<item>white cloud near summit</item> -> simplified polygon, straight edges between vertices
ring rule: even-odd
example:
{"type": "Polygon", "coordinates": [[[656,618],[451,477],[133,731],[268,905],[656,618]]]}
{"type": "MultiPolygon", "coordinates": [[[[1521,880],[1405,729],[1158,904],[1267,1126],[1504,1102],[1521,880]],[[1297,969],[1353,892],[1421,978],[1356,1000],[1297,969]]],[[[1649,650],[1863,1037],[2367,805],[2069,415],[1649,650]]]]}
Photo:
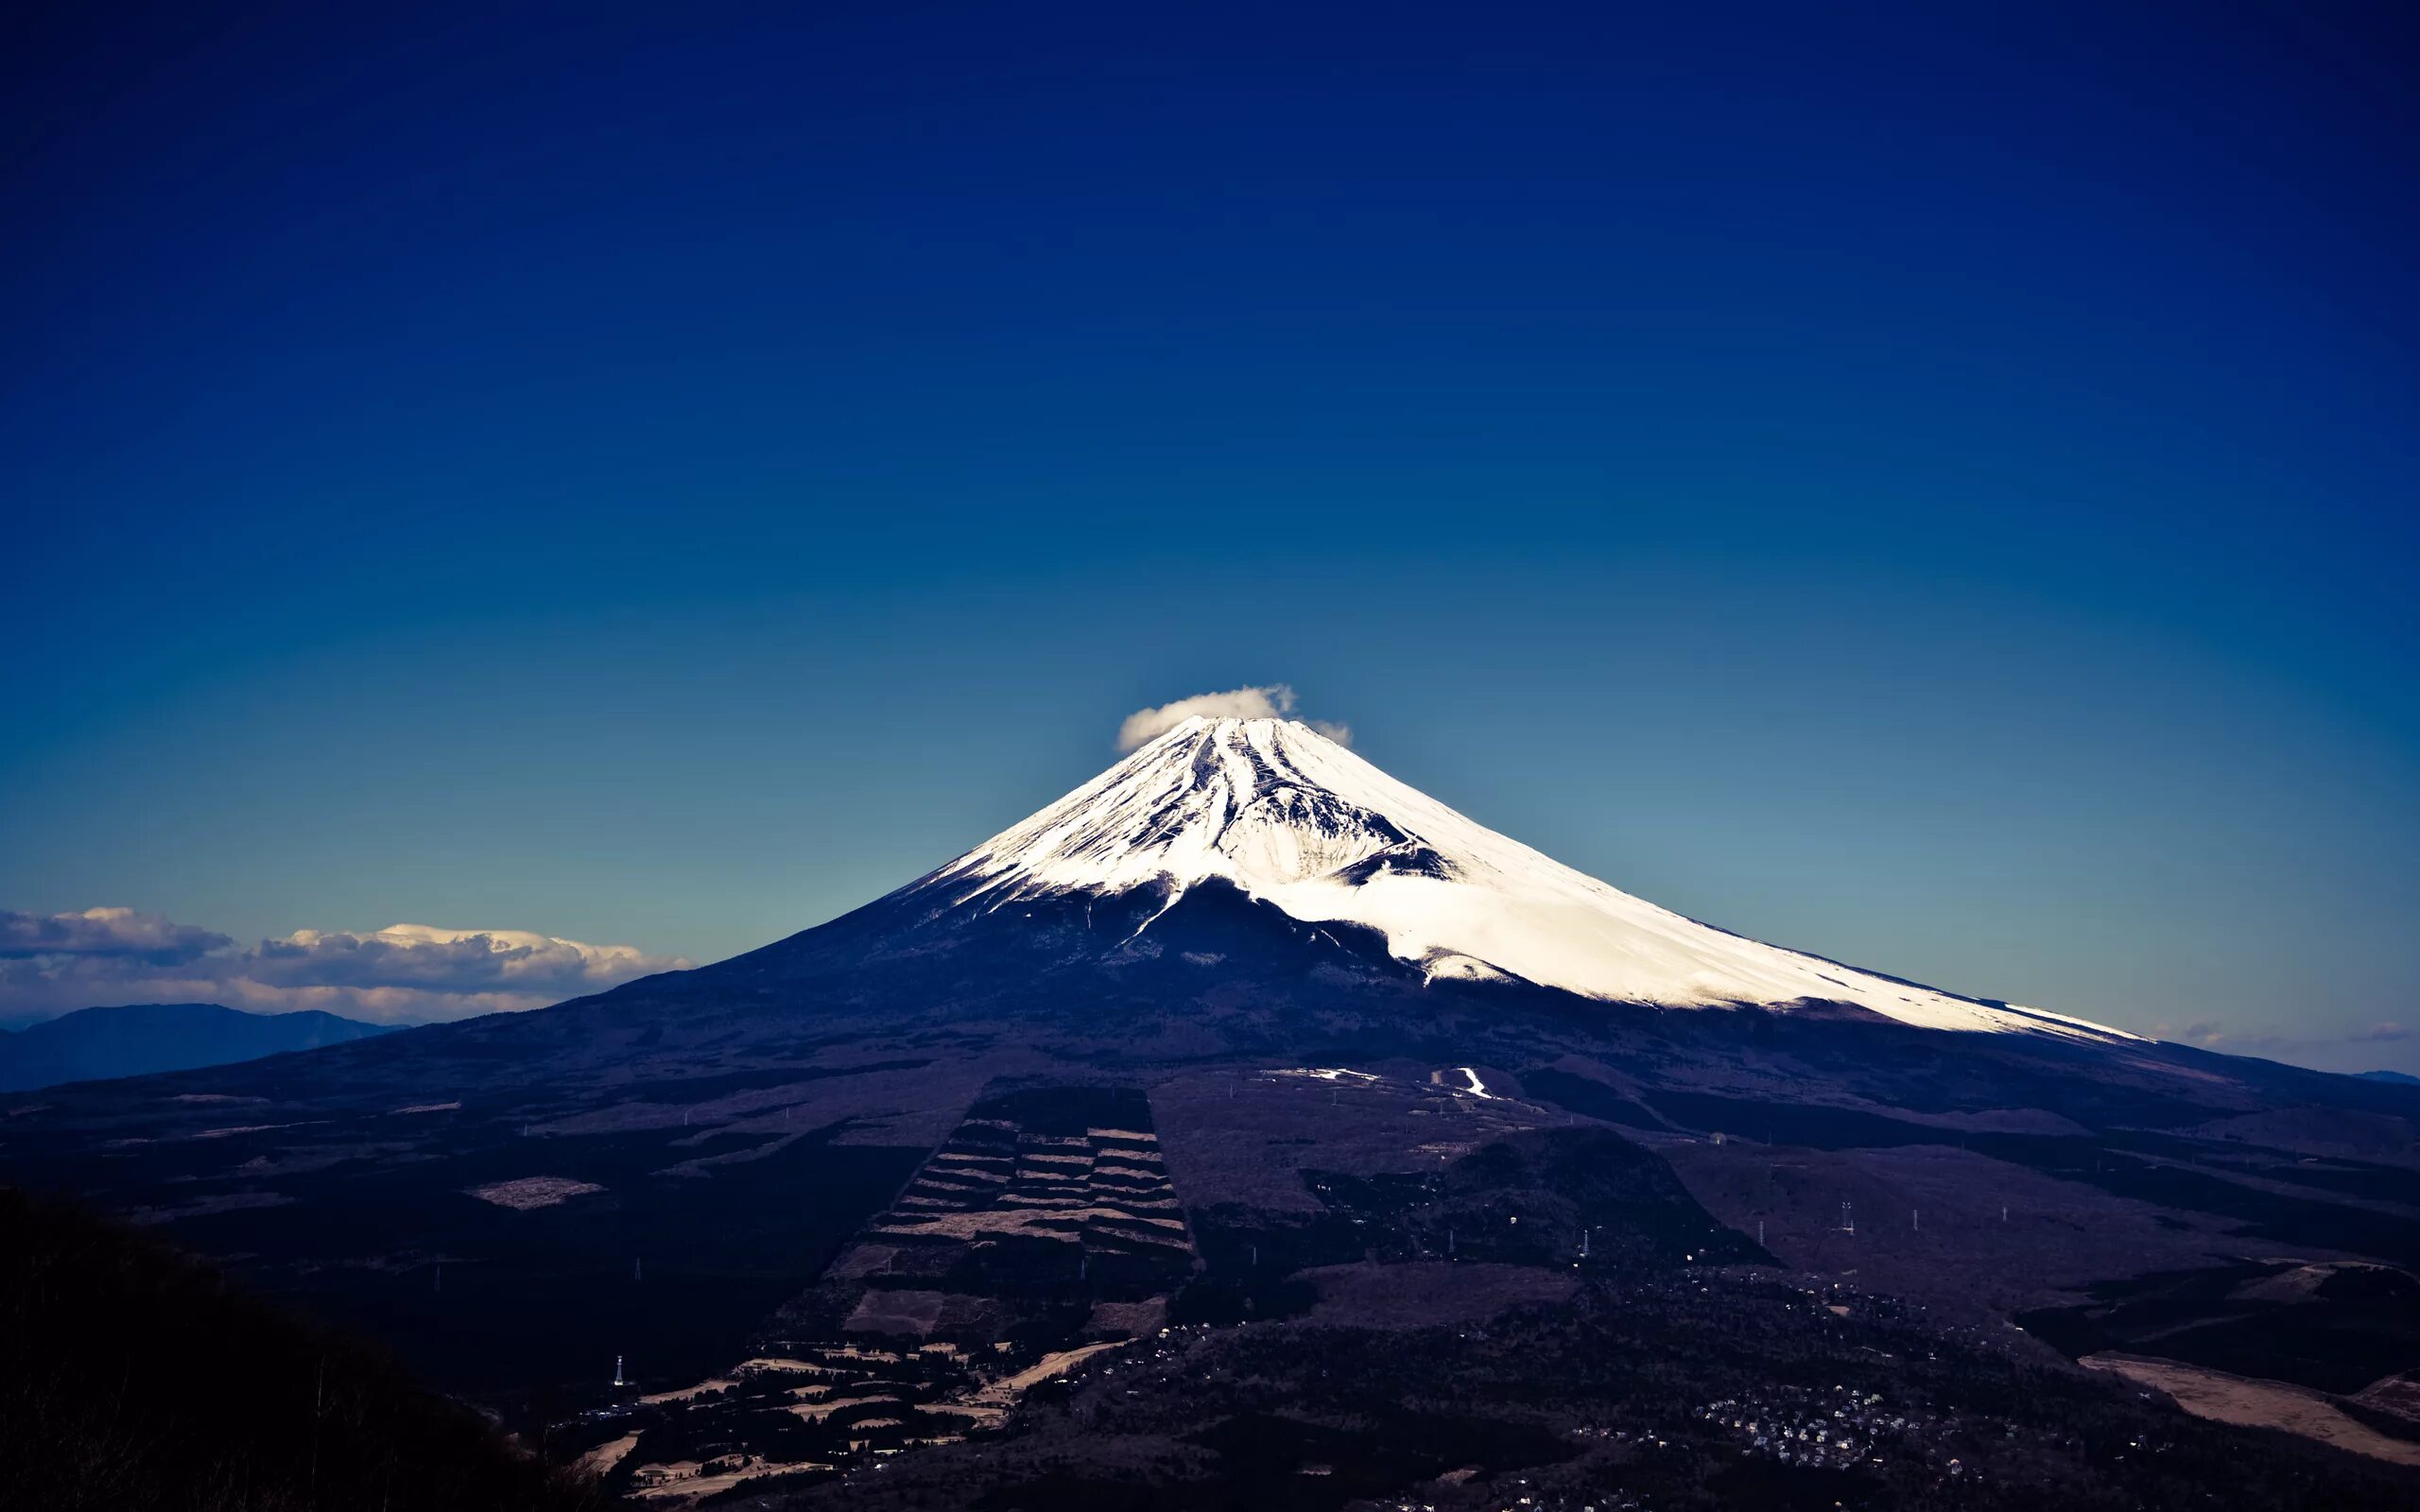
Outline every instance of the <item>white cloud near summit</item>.
{"type": "MultiPolygon", "coordinates": [[[[1161,706],[1139,710],[1126,717],[1117,732],[1117,750],[1130,753],[1189,718],[1270,718],[1290,715],[1299,700],[1291,685],[1278,683],[1194,695],[1161,706]]],[[[1310,727],[1340,745],[1350,745],[1352,731],[1342,724],[1309,720],[1310,727]]]]}
{"type": "Polygon", "coordinates": [[[228,936],[123,907],[49,915],[0,910],[0,1019],[41,1017],[92,1005],[147,1002],[207,1001],[260,1013],[314,1008],[375,1022],[436,1021],[538,1007],[693,963],[624,945],[597,945],[510,929],[445,929],[406,923],[366,932],[306,929],[241,948],[228,936]]]}

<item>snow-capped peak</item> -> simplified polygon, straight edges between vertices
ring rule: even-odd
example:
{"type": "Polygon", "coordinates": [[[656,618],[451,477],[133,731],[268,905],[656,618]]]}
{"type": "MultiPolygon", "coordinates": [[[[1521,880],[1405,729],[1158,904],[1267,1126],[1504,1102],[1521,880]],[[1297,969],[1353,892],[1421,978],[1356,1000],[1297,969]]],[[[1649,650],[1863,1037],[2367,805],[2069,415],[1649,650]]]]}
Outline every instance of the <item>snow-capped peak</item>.
{"type": "Polygon", "coordinates": [[[1732,935],[1635,899],[1488,829],[1397,781],[1304,724],[1290,720],[1190,717],[1095,779],[942,868],[930,881],[977,907],[1071,892],[1116,893],[1151,884],[1168,887],[1171,906],[1186,888],[1215,877],[1305,921],[1348,920],[1382,934],[1392,954],[1437,977],[1512,977],[1608,1001],[1693,1006],[1824,1000],[1852,1003],[1926,1028],[2133,1038],[2083,1021],[1952,996],[1732,935]]]}

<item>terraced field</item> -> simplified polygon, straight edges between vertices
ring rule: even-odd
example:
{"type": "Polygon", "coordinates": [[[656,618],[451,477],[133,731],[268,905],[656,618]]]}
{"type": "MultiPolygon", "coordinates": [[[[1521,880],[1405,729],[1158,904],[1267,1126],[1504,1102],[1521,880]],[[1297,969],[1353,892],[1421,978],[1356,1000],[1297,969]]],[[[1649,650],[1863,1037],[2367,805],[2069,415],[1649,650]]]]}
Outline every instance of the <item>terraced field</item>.
{"type": "Polygon", "coordinates": [[[1146,1096],[1133,1089],[1048,1088],[1001,1092],[980,1100],[885,1211],[846,1245],[812,1287],[782,1309],[744,1363],[691,1388],[655,1395],[592,1418],[589,1431],[614,1451],[611,1473],[641,1497],[688,1499],[769,1477],[817,1478],[910,1448],[947,1443],[998,1425],[1028,1388],[1074,1368],[1096,1352],[1165,1326],[1167,1297],[1198,1266],[1185,1218],[1167,1177],[1146,1096]]]}

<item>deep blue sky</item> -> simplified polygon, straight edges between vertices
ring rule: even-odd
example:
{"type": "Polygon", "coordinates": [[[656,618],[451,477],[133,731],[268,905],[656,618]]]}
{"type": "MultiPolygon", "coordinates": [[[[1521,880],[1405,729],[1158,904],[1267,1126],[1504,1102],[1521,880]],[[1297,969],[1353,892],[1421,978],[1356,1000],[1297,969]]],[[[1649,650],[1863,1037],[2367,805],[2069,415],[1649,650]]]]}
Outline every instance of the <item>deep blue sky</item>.
{"type": "Polygon", "coordinates": [[[2419,1025],[2420,705],[2413,586],[2420,478],[2420,56],[2411,7],[2330,5],[1492,8],[624,7],[591,3],[487,17],[440,7],[46,7],[0,43],[8,226],[0,240],[0,907],[43,914],[120,903],[238,938],[415,922],[523,929],[705,959],[764,942],[896,885],[1091,775],[1132,708],[1239,682],[1288,680],[1396,775],[1616,885],[1737,930],[1931,982],[2327,1065],[2415,1065],[2419,1025]]]}

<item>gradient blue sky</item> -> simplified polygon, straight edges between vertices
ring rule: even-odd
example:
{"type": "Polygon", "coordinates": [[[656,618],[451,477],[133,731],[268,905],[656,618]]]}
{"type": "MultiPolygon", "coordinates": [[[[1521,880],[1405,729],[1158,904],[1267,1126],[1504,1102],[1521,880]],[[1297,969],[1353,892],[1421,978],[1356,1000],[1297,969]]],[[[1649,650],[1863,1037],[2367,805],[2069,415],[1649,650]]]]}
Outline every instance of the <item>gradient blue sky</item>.
{"type": "Polygon", "coordinates": [[[1397,776],[1616,885],[1733,929],[1945,986],[2329,1067],[2419,1066],[2418,644],[2420,50],[2406,5],[1437,8],[669,7],[147,9],[95,4],[15,20],[0,102],[10,226],[0,241],[0,906],[36,916],[122,904],[249,941],[398,922],[517,929],[704,961],[812,924],[908,879],[1091,775],[1130,710],[1236,682],[1288,681],[1397,776]]]}

